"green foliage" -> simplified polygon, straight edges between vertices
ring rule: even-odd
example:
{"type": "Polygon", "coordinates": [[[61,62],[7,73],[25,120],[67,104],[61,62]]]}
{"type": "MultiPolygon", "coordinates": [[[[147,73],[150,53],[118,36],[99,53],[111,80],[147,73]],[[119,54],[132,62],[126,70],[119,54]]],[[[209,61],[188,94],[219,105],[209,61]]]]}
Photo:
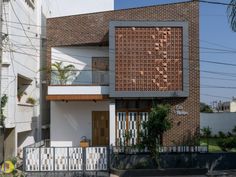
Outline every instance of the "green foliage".
{"type": "Polygon", "coordinates": [[[217,144],[221,149],[221,150],[225,151],[229,151],[233,149],[234,148],[236,148],[236,137],[228,137],[218,140],[217,144]]]}
{"type": "Polygon", "coordinates": [[[141,141],[140,142],[141,146],[146,147],[147,147],[150,152],[152,157],[155,161],[159,169],[160,167],[160,156],[159,149],[162,144],[162,139],[163,135],[167,130],[171,129],[172,125],[169,116],[171,109],[170,105],[156,105],[154,106],[153,106],[149,115],[148,121],[144,123],[143,124],[144,129],[146,129],[148,133],[146,135],[142,132],[140,132],[141,141]]]}
{"type": "Polygon", "coordinates": [[[231,0],[230,3],[230,5],[228,5],[227,12],[229,22],[231,26],[231,28],[235,33],[236,31],[236,0],[231,0]]]}
{"type": "Polygon", "coordinates": [[[207,143],[208,148],[209,146],[209,139],[211,136],[212,132],[210,127],[208,126],[209,127],[205,127],[201,129],[202,134],[205,139],[206,137],[207,143]]]}
{"type": "Polygon", "coordinates": [[[5,117],[3,113],[3,109],[6,105],[8,98],[6,95],[3,95],[1,99],[1,104],[0,119],[0,126],[4,126],[4,123],[5,117]]]}
{"type": "Polygon", "coordinates": [[[70,78],[76,74],[74,70],[75,70],[75,66],[70,64],[65,66],[64,67],[63,62],[56,62],[51,65],[51,72],[52,76],[55,76],[60,85],[66,85],[70,78]]]}
{"type": "Polygon", "coordinates": [[[209,126],[207,127],[203,127],[201,130],[201,132],[203,137],[207,138],[211,137],[212,132],[210,127],[209,126]]]}
{"type": "Polygon", "coordinates": [[[32,97],[28,97],[26,101],[26,103],[28,103],[34,105],[36,104],[36,100],[32,97]]]}
{"type": "Polygon", "coordinates": [[[225,133],[224,133],[221,131],[219,131],[218,134],[219,138],[223,138],[222,139],[226,137],[225,133]]]}
{"type": "Polygon", "coordinates": [[[210,106],[204,103],[200,103],[200,112],[209,113],[213,113],[213,111],[210,107],[210,106]]]}
{"type": "Polygon", "coordinates": [[[236,134],[236,126],[234,126],[234,128],[232,130],[233,134],[236,134]]]}

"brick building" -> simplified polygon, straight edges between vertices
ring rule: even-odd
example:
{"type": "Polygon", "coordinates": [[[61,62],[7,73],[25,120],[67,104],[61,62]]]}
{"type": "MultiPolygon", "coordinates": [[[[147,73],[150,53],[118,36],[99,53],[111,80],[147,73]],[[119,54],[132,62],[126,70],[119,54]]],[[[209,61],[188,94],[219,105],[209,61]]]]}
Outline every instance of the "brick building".
{"type": "Polygon", "coordinates": [[[48,93],[47,98],[51,103],[51,146],[78,146],[81,139],[87,138],[92,146],[113,144],[120,145],[124,140],[123,136],[126,131],[133,132],[129,144],[135,144],[137,140],[137,133],[140,123],[148,119],[148,113],[153,103],[169,103],[172,107],[171,117],[173,122],[173,127],[164,136],[164,145],[181,144],[190,136],[196,136],[199,132],[199,107],[200,103],[199,97],[199,8],[198,2],[187,2],[111,11],[53,18],[47,19],[47,58],[49,67],[56,63],[65,67],[71,64],[72,68],[65,79],[56,70],[49,78],[48,93]]]}

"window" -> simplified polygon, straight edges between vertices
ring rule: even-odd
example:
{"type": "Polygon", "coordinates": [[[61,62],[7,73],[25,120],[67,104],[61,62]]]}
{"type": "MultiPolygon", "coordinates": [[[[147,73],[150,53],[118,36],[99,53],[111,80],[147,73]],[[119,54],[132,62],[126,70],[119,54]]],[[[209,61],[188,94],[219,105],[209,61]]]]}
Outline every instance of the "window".
{"type": "Polygon", "coordinates": [[[27,4],[28,5],[33,9],[35,8],[35,0],[25,0],[25,1],[27,4]]]}
{"type": "Polygon", "coordinates": [[[148,112],[117,112],[116,123],[116,145],[121,146],[127,144],[130,146],[137,144],[138,140],[139,140],[138,133],[140,131],[144,133],[145,134],[147,134],[147,132],[144,128],[142,124],[148,120],[148,112]]]}
{"type": "Polygon", "coordinates": [[[17,94],[18,102],[21,103],[26,103],[27,98],[30,96],[29,93],[32,93],[32,80],[28,78],[21,75],[18,75],[17,78],[17,94]]]}
{"type": "Polygon", "coordinates": [[[109,83],[109,73],[108,75],[109,67],[109,59],[106,57],[93,57],[92,60],[92,83],[98,85],[108,85],[109,83]]]}

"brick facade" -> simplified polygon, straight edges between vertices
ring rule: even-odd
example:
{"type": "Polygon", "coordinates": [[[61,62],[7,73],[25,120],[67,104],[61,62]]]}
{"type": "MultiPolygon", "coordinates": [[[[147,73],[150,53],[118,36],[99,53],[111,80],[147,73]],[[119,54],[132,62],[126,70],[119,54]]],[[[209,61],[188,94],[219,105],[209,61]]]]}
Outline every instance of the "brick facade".
{"type": "Polygon", "coordinates": [[[179,27],[167,27],[169,28],[161,27],[116,27],[115,32],[115,43],[116,47],[115,52],[116,52],[115,59],[115,73],[116,71],[115,80],[115,90],[118,91],[175,91],[182,90],[183,66],[182,60],[183,30],[179,27]]]}
{"type": "MultiPolygon", "coordinates": [[[[51,57],[51,47],[60,46],[85,46],[83,45],[92,46],[108,46],[109,42],[109,22],[116,20],[125,20],[170,21],[187,21],[189,25],[189,77],[189,83],[187,86],[189,90],[189,96],[186,98],[168,98],[160,99],[156,102],[163,103],[168,103],[172,105],[173,109],[171,116],[173,121],[173,128],[164,135],[164,144],[168,145],[181,143],[188,140],[191,135],[198,135],[199,131],[200,109],[200,98],[199,94],[200,90],[199,63],[199,3],[195,1],[193,2],[187,2],[147,7],[104,12],[80,15],[69,16],[65,17],[53,18],[47,20],[47,53],[48,65],[50,65],[51,57]],[[176,115],[176,107],[177,105],[182,107],[188,114],[184,116],[185,115],[176,115]]],[[[179,80],[177,86],[174,86],[173,89],[180,89],[179,80]]]]}

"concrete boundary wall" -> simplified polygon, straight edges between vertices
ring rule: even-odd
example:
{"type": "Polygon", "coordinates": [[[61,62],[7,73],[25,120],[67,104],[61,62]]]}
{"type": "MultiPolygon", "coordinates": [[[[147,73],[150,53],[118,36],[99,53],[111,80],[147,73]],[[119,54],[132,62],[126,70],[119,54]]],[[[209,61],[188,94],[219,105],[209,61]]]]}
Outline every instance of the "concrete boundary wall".
{"type": "Polygon", "coordinates": [[[201,129],[205,127],[210,127],[213,135],[217,135],[219,131],[221,131],[225,133],[232,132],[232,130],[236,125],[236,113],[232,113],[228,112],[230,113],[201,113],[200,116],[200,127],[201,129]]]}

